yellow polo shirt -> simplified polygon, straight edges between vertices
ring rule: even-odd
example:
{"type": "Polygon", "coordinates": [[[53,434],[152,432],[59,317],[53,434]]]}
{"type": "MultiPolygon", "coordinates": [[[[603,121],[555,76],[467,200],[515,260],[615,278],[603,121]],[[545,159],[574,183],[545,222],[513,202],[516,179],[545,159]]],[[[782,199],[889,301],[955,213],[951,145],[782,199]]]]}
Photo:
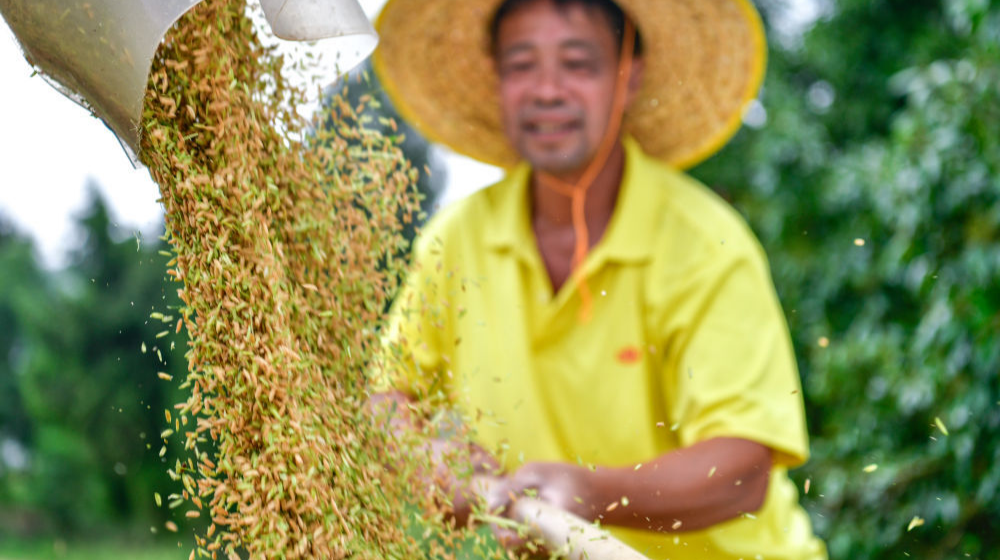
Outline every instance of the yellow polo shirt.
{"type": "Polygon", "coordinates": [[[718,436],[739,437],[763,443],[777,452],[768,492],[761,511],[705,530],[673,534],[610,528],[615,534],[652,559],[825,559],[824,544],[815,537],[786,470],[807,460],[808,448],[799,380],[787,328],[761,247],[738,214],[701,184],[645,155],[634,141],[626,139],[626,165],[618,202],[605,235],[580,267],[592,295],[592,319],[584,324],[580,319],[581,297],[572,278],[554,295],[530,225],[529,167],[515,167],[502,181],[445,209],[432,219],[415,245],[414,268],[393,309],[388,330],[389,367],[392,386],[422,398],[436,393],[460,411],[481,445],[499,454],[508,470],[530,461],[558,461],[611,466],[635,465],[676,449],[718,436]]]}

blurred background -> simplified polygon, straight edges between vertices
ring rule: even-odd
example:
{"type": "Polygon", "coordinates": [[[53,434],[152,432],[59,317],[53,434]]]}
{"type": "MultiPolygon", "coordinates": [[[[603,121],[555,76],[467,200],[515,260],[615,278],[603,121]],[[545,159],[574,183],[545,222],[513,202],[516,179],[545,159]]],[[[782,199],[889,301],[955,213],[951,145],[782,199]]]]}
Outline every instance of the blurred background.
{"type": "MultiPolygon", "coordinates": [[[[757,0],[769,32],[770,56],[764,91],[745,116],[745,127],[722,152],[692,171],[740,210],[762,241],[794,336],[810,425],[813,459],[793,474],[817,531],[828,543],[832,559],[1000,558],[1000,287],[1000,2],[988,0],[757,0]]],[[[185,376],[184,340],[155,317],[177,305],[175,290],[166,280],[157,192],[144,170],[133,170],[109,130],[32,75],[5,26],[0,26],[0,342],[0,559],[186,559],[191,542],[182,518],[167,508],[169,448],[161,459],[164,410],[181,399],[178,385],[185,376]]],[[[421,185],[430,211],[497,179],[498,171],[455,156],[408,131],[405,149],[418,168],[431,168],[421,185]]],[[[350,93],[380,92],[377,82],[350,93]]],[[[365,7],[374,15],[382,2],[372,0],[365,7]]]]}

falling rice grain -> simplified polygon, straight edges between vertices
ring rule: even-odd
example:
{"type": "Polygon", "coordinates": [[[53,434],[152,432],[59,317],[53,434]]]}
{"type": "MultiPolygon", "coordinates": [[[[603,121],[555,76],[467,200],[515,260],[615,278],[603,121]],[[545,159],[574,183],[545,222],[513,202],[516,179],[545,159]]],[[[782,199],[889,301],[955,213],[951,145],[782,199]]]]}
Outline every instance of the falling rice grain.
{"type": "MultiPolygon", "coordinates": [[[[174,332],[187,329],[187,377],[179,386],[185,401],[175,404],[174,432],[187,425],[182,453],[167,474],[184,488],[168,499],[170,507],[203,506],[213,524],[195,531],[194,556],[268,558],[410,558],[422,555],[407,534],[409,507],[442,508],[433,498],[409,492],[420,454],[406,454],[364,413],[369,367],[376,353],[382,312],[395,292],[404,262],[391,258],[407,248],[400,231],[419,208],[414,189],[417,174],[403,158],[397,142],[369,129],[354,103],[335,95],[313,122],[304,121],[295,109],[305,95],[281,74],[289,66],[280,55],[264,46],[242,0],[203,0],[178,21],[155,55],[143,112],[142,158],[161,191],[171,258],[167,274],[177,285],[182,304],[174,332]],[[209,536],[222,547],[210,550],[209,536]]],[[[440,523],[426,525],[433,534],[449,534],[440,523]]],[[[150,317],[168,324],[174,319],[158,314],[150,317]]],[[[159,363],[165,362],[161,350],[154,347],[159,363]]]]}
{"type": "Polygon", "coordinates": [[[935,417],[935,424],[938,429],[946,436],[950,435],[949,434],[947,429],[945,425],[941,420],[939,417],[935,417]]]}

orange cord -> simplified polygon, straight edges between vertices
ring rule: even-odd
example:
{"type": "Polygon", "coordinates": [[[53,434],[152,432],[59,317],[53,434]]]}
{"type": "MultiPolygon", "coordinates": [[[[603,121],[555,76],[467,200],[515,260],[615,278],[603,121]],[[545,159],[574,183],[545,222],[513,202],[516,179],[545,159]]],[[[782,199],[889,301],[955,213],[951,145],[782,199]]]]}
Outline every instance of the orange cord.
{"type": "Polygon", "coordinates": [[[595,155],[576,184],[569,184],[554,176],[539,172],[537,176],[541,185],[551,189],[571,199],[572,222],[576,241],[571,266],[571,274],[576,274],[577,287],[580,292],[582,305],[580,315],[581,322],[587,322],[591,319],[593,306],[592,295],[584,277],[579,271],[589,251],[589,233],[585,218],[585,200],[587,191],[606,164],[620,132],[626,103],[626,91],[631,72],[635,39],[635,30],[631,21],[626,18],[622,48],[620,55],[619,72],[614,89],[612,111],[606,131],[595,155]]]}

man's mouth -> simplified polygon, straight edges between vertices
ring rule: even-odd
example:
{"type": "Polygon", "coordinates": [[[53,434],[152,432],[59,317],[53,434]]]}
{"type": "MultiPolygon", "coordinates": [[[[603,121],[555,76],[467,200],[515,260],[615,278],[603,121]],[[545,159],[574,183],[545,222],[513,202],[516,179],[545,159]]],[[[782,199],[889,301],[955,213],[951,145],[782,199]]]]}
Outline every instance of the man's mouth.
{"type": "Polygon", "coordinates": [[[558,135],[573,131],[578,128],[578,121],[561,121],[557,122],[545,121],[534,121],[525,123],[524,130],[530,134],[545,136],[548,135],[558,135]]]}

